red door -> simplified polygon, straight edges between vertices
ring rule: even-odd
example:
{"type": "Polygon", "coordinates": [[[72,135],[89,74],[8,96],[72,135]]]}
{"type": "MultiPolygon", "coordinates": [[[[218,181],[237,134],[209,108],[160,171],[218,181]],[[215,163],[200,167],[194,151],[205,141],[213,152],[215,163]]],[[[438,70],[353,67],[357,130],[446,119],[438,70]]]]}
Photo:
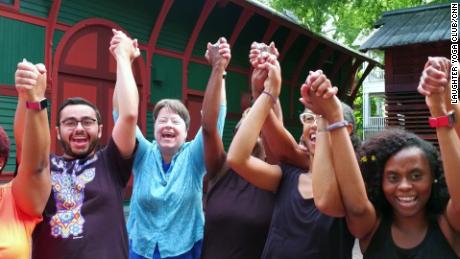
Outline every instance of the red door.
{"type": "MultiPolygon", "coordinates": [[[[111,27],[104,25],[92,25],[83,27],[75,32],[65,41],[58,64],[54,66],[58,69],[57,84],[57,105],[52,107],[59,107],[63,100],[70,97],[82,97],[90,101],[96,105],[100,111],[102,117],[103,129],[101,144],[105,145],[110,137],[113,126],[112,113],[112,96],[116,79],[116,66],[115,61],[108,49],[110,40],[112,35],[111,27]]],[[[133,68],[140,95],[142,92],[142,81],[140,77],[143,63],[139,57],[133,64],[133,68]]],[[[54,147],[59,155],[62,151],[57,142],[54,147]]],[[[55,108],[52,112],[57,112],[55,108]]]]}

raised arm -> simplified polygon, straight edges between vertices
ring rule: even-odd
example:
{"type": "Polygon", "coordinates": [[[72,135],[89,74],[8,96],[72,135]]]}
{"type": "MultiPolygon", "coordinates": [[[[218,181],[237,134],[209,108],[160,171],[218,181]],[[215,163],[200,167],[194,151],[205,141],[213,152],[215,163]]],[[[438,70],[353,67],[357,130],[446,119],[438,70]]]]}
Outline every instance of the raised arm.
{"type": "Polygon", "coordinates": [[[130,157],[134,151],[136,140],[135,136],[138,116],[139,98],[137,87],[134,77],[131,65],[133,60],[139,56],[140,54],[137,44],[137,40],[132,40],[121,31],[113,30],[114,35],[110,43],[110,51],[114,57],[117,63],[117,76],[115,88],[115,95],[116,101],[114,104],[118,110],[119,115],[118,119],[115,123],[114,128],[112,132],[112,136],[121,154],[125,157],[130,157]]]}
{"type": "MultiPolygon", "coordinates": [[[[50,135],[47,112],[47,109],[25,109],[22,107],[22,121],[24,128],[18,128],[15,124],[15,130],[21,130],[22,149],[21,156],[17,177],[13,179],[12,186],[12,190],[15,201],[20,209],[27,214],[33,216],[40,216],[44,209],[51,190],[49,160],[50,146],[50,135]]],[[[18,64],[15,76],[16,89],[17,89],[19,98],[24,106],[29,102],[37,103],[45,98],[46,82],[46,70],[43,64],[34,65],[24,60],[24,61],[18,64]]]]}
{"type": "MultiPolygon", "coordinates": [[[[460,103],[454,104],[451,103],[451,96],[450,73],[451,68],[452,70],[452,65],[450,60],[444,57],[428,57],[428,60],[425,65],[419,85],[417,89],[419,93],[425,96],[438,93],[444,93],[444,102],[448,111],[454,110],[456,114],[460,114],[460,103]],[[432,67],[431,70],[427,68],[432,67]]],[[[460,120],[456,120],[454,127],[459,137],[460,135],[460,120]]]]}
{"type": "Polygon", "coordinates": [[[202,111],[202,131],[204,143],[205,159],[205,163],[208,179],[212,180],[215,176],[222,168],[226,160],[226,156],[222,140],[222,136],[220,136],[217,126],[220,104],[226,104],[225,80],[223,76],[231,57],[230,47],[225,38],[221,37],[215,44],[208,43],[205,56],[212,68],[211,74],[209,78],[203,102],[202,111]]]}
{"type": "MultiPolygon", "coordinates": [[[[279,99],[277,99],[268,116],[262,129],[262,137],[268,161],[274,164],[280,161],[286,162],[297,166],[306,170],[308,169],[309,162],[307,154],[304,150],[299,147],[295,138],[283,127],[283,119],[281,105],[279,99]]],[[[269,45],[262,43],[253,42],[249,54],[249,60],[254,69],[251,75],[251,88],[253,99],[257,99],[264,89],[264,83],[267,77],[267,71],[263,69],[259,69],[257,65],[264,63],[269,55],[272,55],[278,58],[279,53],[274,43],[273,42],[269,45]]]]}
{"type": "MultiPolygon", "coordinates": [[[[374,208],[367,196],[365,186],[350,138],[347,127],[341,127],[330,131],[331,143],[333,143],[332,154],[332,163],[345,210],[348,226],[352,234],[358,238],[363,238],[369,235],[373,230],[377,223],[377,216],[374,208]]],[[[311,109],[318,114],[323,115],[330,125],[344,120],[342,108],[339,100],[335,95],[330,98],[322,98],[323,86],[328,85],[323,83],[328,79],[319,70],[310,74],[312,76],[316,76],[316,80],[312,80],[310,84],[303,85],[301,91],[304,100],[304,104],[311,105],[311,109]]],[[[320,167],[330,163],[331,162],[322,161],[318,163],[320,167]]],[[[325,171],[317,175],[321,176],[325,171]]]]}
{"type": "Polygon", "coordinates": [[[281,77],[279,64],[274,55],[273,56],[264,63],[259,65],[259,68],[268,70],[268,77],[264,84],[264,91],[257,99],[253,106],[242,122],[230,146],[227,157],[227,161],[232,168],[239,174],[248,181],[259,188],[271,191],[277,191],[282,174],[279,165],[271,165],[251,155],[264,122],[276,99],[279,95],[281,84],[281,77]]]}
{"type": "MultiPolygon", "coordinates": [[[[315,137],[315,146],[312,167],[311,171],[312,173],[313,195],[315,203],[319,210],[328,215],[338,217],[345,216],[345,211],[339,189],[333,165],[332,150],[332,145],[329,132],[325,131],[328,124],[327,120],[321,117],[316,119],[317,127],[315,137]]],[[[334,97],[338,89],[332,86],[330,82],[320,70],[310,73],[302,88],[314,86],[318,88],[317,92],[323,99],[334,97]]],[[[301,101],[308,106],[307,102],[302,96],[301,101]]],[[[307,138],[312,136],[304,136],[307,138]]]]}
{"type": "MultiPolygon", "coordinates": [[[[460,165],[460,142],[459,137],[455,131],[455,125],[436,127],[436,131],[439,144],[446,182],[449,190],[450,198],[445,212],[446,218],[450,225],[456,232],[460,232],[460,181],[458,180],[460,176],[458,169],[460,165]]],[[[450,104],[450,95],[446,96],[444,92],[450,92],[449,77],[450,69],[446,69],[442,64],[443,58],[430,58],[425,67],[420,81],[419,88],[430,89],[434,90],[430,94],[426,94],[426,103],[430,110],[431,116],[435,118],[448,115],[448,106],[445,99],[448,98],[450,104]]],[[[459,114],[455,109],[454,113],[458,119],[459,114]]]]}

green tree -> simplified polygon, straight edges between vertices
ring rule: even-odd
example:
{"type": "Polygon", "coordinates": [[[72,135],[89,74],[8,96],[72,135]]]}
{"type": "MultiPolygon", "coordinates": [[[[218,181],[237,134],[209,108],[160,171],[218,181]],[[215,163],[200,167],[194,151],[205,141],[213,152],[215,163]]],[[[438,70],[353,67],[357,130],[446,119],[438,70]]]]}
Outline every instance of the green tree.
{"type": "Polygon", "coordinates": [[[325,31],[327,22],[332,22],[331,26],[327,26],[332,32],[332,38],[353,47],[352,44],[360,33],[367,35],[372,29],[375,22],[379,19],[383,12],[396,9],[406,8],[435,3],[450,2],[445,0],[347,0],[343,1],[333,0],[272,0],[270,1],[265,1],[277,10],[288,15],[291,11],[301,23],[311,30],[318,33],[326,33],[330,35],[330,31],[325,31]]]}

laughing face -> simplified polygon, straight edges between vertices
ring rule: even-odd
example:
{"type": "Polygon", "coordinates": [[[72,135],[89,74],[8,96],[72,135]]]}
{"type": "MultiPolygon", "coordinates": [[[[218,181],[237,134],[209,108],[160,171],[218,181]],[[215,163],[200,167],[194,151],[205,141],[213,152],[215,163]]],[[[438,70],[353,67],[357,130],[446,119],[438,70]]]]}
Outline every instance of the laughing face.
{"type": "Polygon", "coordinates": [[[384,169],[384,173],[382,181],[382,186],[385,197],[392,207],[394,216],[410,217],[418,215],[425,212],[426,205],[430,197],[433,178],[429,163],[422,150],[416,147],[410,147],[401,150],[388,159],[384,169]]]}
{"type": "Polygon", "coordinates": [[[185,141],[187,136],[187,131],[185,122],[180,115],[168,108],[164,106],[159,112],[154,124],[155,138],[159,146],[162,155],[173,156],[179,149],[185,141]]]}
{"type": "Polygon", "coordinates": [[[96,112],[90,106],[82,104],[75,105],[68,105],[61,111],[59,125],[56,129],[57,133],[57,137],[64,150],[64,157],[69,159],[84,158],[95,153],[95,150],[102,133],[102,125],[98,124],[96,117],[96,112]]]}
{"type": "Polygon", "coordinates": [[[302,138],[306,147],[309,151],[310,155],[314,156],[316,139],[317,126],[316,119],[317,119],[317,115],[310,111],[306,109],[305,112],[300,115],[300,119],[303,125],[303,134],[302,138]]]}

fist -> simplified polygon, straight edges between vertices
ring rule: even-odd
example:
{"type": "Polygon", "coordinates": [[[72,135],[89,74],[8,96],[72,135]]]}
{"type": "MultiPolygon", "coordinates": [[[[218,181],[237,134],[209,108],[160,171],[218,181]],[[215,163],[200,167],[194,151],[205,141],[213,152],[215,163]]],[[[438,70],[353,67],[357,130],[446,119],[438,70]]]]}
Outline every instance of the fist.
{"type": "Polygon", "coordinates": [[[16,72],[15,73],[15,84],[18,95],[24,97],[29,101],[36,101],[41,100],[45,96],[46,86],[46,79],[47,81],[46,72],[46,67],[42,64],[37,64],[35,65],[29,62],[24,58],[22,62],[18,63],[16,72]]]}
{"type": "Polygon", "coordinates": [[[122,58],[128,58],[131,62],[140,55],[137,38],[133,40],[127,36],[124,32],[114,29],[112,29],[113,34],[114,34],[111,40],[109,50],[115,59],[122,58]]]}
{"type": "Polygon", "coordinates": [[[228,65],[231,58],[231,51],[230,46],[227,42],[226,38],[225,37],[221,37],[216,43],[212,44],[208,42],[205,57],[209,64],[213,66],[214,67],[219,67],[224,69],[225,70],[228,65]]]}

